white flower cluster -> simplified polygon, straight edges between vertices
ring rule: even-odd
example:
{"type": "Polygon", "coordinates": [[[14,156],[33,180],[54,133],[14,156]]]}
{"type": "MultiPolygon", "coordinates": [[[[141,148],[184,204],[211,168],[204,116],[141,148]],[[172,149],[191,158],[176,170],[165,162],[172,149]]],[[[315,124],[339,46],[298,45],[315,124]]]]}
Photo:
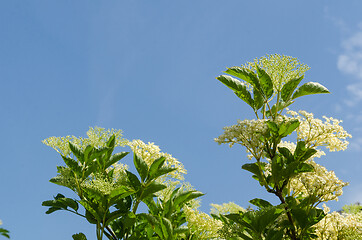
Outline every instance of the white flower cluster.
{"type": "Polygon", "coordinates": [[[224,127],[224,133],[217,138],[213,139],[220,144],[224,143],[228,143],[231,148],[235,143],[240,144],[246,147],[248,152],[250,152],[254,158],[259,159],[262,157],[264,145],[260,138],[264,135],[268,128],[265,119],[251,120],[245,120],[241,121],[239,119],[237,124],[228,127],[224,127]]]}
{"type": "Polygon", "coordinates": [[[268,55],[263,57],[254,59],[254,62],[248,62],[242,66],[251,70],[256,71],[257,66],[265,70],[271,78],[273,82],[274,88],[277,90],[281,90],[283,85],[288,82],[292,79],[300,77],[304,75],[307,70],[311,69],[306,64],[302,63],[296,58],[289,56],[282,55],[276,54],[268,55]]]}
{"type": "Polygon", "coordinates": [[[338,201],[338,197],[343,194],[342,188],[348,185],[348,183],[341,181],[343,180],[338,179],[334,172],[335,171],[329,171],[324,167],[316,163],[312,160],[308,160],[307,163],[311,164],[314,168],[316,172],[308,172],[299,174],[299,175],[291,180],[290,185],[290,189],[294,196],[296,196],[300,194],[305,197],[311,195],[317,198],[319,202],[326,202],[332,200],[338,201]]]}
{"type": "Polygon", "coordinates": [[[338,125],[343,121],[332,118],[333,117],[328,118],[324,116],[325,121],[323,122],[322,120],[314,118],[312,113],[300,110],[299,114],[294,111],[288,111],[287,113],[300,120],[300,124],[297,130],[298,140],[303,140],[310,146],[314,147],[323,146],[327,147],[331,151],[336,151],[345,150],[349,142],[345,139],[353,137],[345,131],[342,126],[338,125]]]}
{"type": "Polygon", "coordinates": [[[149,166],[157,159],[161,157],[165,157],[166,161],[165,160],[165,165],[171,167],[175,167],[177,170],[167,174],[169,176],[176,179],[183,180],[184,176],[183,175],[187,173],[187,172],[182,163],[180,162],[170,154],[161,152],[160,147],[154,144],[155,143],[150,143],[150,142],[147,144],[140,140],[134,140],[132,141],[127,143],[135,154],[142,158],[148,165],[149,166]]]}
{"type": "Polygon", "coordinates": [[[230,203],[223,203],[222,205],[216,204],[209,204],[213,207],[212,208],[210,213],[212,214],[219,215],[224,215],[228,214],[233,213],[245,212],[245,209],[238,205],[233,202],[228,202],[230,203]]]}
{"type": "Polygon", "coordinates": [[[218,232],[223,226],[222,222],[213,218],[207,214],[191,208],[187,206],[184,207],[184,212],[186,216],[187,225],[191,231],[192,235],[196,236],[196,239],[217,239],[219,234],[218,233],[218,232]]]}
{"type": "Polygon", "coordinates": [[[82,187],[87,189],[91,189],[102,194],[103,195],[109,195],[116,187],[114,182],[111,182],[101,177],[100,177],[93,178],[95,179],[85,181],[82,183],[81,184],[82,187]]]}
{"type": "Polygon", "coordinates": [[[87,133],[88,138],[78,137],[73,136],[59,137],[50,137],[42,141],[44,144],[53,148],[60,154],[68,157],[71,153],[69,146],[69,142],[71,142],[81,149],[85,149],[88,145],[92,145],[92,146],[97,148],[106,146],[106,143],[111,136],[115,134],[115,146],[125,146],[128,141],[122,138],[122,131],[113,129],[106,130],[102,128],[97,127],[93,128],[91,126],[87,133]]]}
{"type": "Polygon", "coordinates": [[[361,239],[362,231],[362,217],[361,213],[353,214],[340,213],[336,212],[329,213],[329,208],[324,204],[324,211],[327,215],[318,223],[316,225],[316,234],[318,235],[318,239],[325,240],[354,239],[361,239]]]}

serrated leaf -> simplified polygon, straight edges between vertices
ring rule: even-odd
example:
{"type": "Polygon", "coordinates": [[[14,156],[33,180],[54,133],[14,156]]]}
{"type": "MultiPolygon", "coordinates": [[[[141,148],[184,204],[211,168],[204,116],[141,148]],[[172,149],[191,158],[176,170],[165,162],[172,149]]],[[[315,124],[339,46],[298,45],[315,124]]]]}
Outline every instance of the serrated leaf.
{"type": "Polygon", "coordinates": [[[285,102],[289,101],[294,91],[304,77],[305,76],[300,76],[302,77],[297,77],[299,78],[292,79],[285,84],[284,85],[282,88],[281,93],[281,97],[284,102],[285,102]]]}
{"type": "Polygon", "coordinates": [[[9,231],[3,228],[0,228],[0,235],[4,236],[5,237],[10,239],[9,231]]]}
{"type": "Polygon", "coordinates": [[[88,144],[84,151],[83,155],[84,159],[84,161],[87,165],[89,162],[89,161],[94,160],[90,158],[91,152],[92,154],[93,146],[89,145],[88,144]]]}
{"type": "Polygon", "coordinates": [[[280,136],[281,137],[285,137],[292,133],[300,124],[299,120],[295,119],[294,119],[290,121],[282,124],[278,132],[280,136]]]}
{"type": "Polygon", "coordinates": [[[143,191],[141,196],[140,197],[141,200],[148,197],[153,196],[153,194],[166,188],[167,186],[163,184],[155,182],[153,182],[147,186],[143,191]]]}
{"type": "Polygon", "coordinates": [[[72,235],[73,240],[87,240],[86,236],[82,233],[80,233],[72,235]]]}
{"type": "Polygon", "coordinates": [[[314,94],[329,93],[330,93],[328,89],[322,85],[316,82],[308,82],[299,87],[294,93],[292,97],[292,99],[294,99],[301,96],[314,94]]]}
{"type": "Polygon", "coordinates": [[[146,162],[139,156],[135,153],[134,154],[134,164],[138,173],[139,173],[140,177],[141,177],[141,181],[144,182],[148,174],[148,166],[146,162]]]}
{"type": "Polygon", "coordinates": [[[275,123],[271,121],[267,121],[267,125],[269,129],[274,135],[278,135],[279,129],[278,125],[275,123]]]}
{"type": "Polygon", "coordinates": [[[318,151],[312,148],[307,148],[304,141],[299,141],[297,144],[296,149],[294,153],[294,158],[297,160],[302,162],[307,160],[315,154],[318,151]]]}
{"type": "Polygon", "coordinates": [[[185,204],[191,200],[202,196],[205,195],[201,192],[193,190],[190,191],[180,192],[178,192],[176,193],[173,201],[174,205],[177,206],[181,207],[185,204]]]}
{"type": "Polygon", "coordinates": [[[154,161],[151,165],[149,169],[149,179],[153,179],[157,172],[163,165],[166,159],[166,158],[162,156],[162,157],[159,158],[154,161]]]}
{"type": "Polygon", "coordinates": [[[106,144],[107,147],[113,149],[115,146],[115,135],[113,134],[108,140],[106,144]]]}
{"type": "Polygon", "coordinates": [[[268,99],[272,96],[274,91],[273,87],[273,83],[270,77],[266,72],[266,71],[258,66],[257,67],[257,72],[258,74],[261,87],[266,98],[267,99],[268,99]]]}
{"type": "Polygon", "coordinates": [[[230,76],[226,75],[221,75],[216,78],[216,79],[220,81],[228,87],[234,91],[238,91],[242,90],[245,86],[245,84],[238,80],[230,76]]]}
{"type": "Polygon", "coordinates": [[[242,169],[246,170],[256,175],[260,175],[259,168],[256,163],[251,163],[249,164],[250,163],[242,165],[242,169]]]}
{"type": "Polygon", "coordinates": [[[259,81],[255,73],[249,69],[236,66],[234,67],[229,68],[224,72],[238,78],[239,78],[245,81],[253,86],[257,86],[258,89],[260,86],[259,81]]]}
{"type": "Polygon", "coordinates": [[[62,157],[65,163],[73,172],[77,174],[77,176],[80,176],[82,172],[82,170],[81,166],[78,165],[78,162],[73,159],[69,157],[65,156],[62,155],[62,157]]]}
{"type": "Polygon", "coordinates": [[[115,189],[113,189],[109,195],[109,198],[113,198],[115,197],[119,198],[123,198],[128,196],[132,194],[134,191],[126,186],[123,186],[123,185],[115,189]]]}
{"type": "Polygon", "coordinates": [[[254,107],[253,107],[255,111],[259,110],[264,104],[264,99],[260,92],[256,90],[255,91],[255,87],[253,90],[254,98],[254,107]]]}
{"type": "Polygon", "coordinates": [[[288,148],[284,147],[278,147],[279,152],[289,161],[286,162],[290,163],[294,161],[295,160],[293,156],[293,155],[288,148]]]}
{"type": "Polygon", "coordinates": [[[314,167],[311,165],[306,163],[303,163],[299,164],[297,171],[297,173],[308,172],[312,172],[314,171],[314,167]]]}
{"type": "Polygon", "coordinates": [[[83,163],[84,161],[84,157],[83,153],[80,148],[79,148],[74,144],[71,142],[69,142],[69,147],[72,152],[76,157],[79,161],[83,163]]]}
{"type": "Polygon", "coordinates": [[[255,198],[249,201],[249,202],[254,205],[260,208],[263,208],[272,207],[272,204],[265,200],[259,198],[255,198]]]}
{"type": "Polygon", "coordinates": [[[137,191],[139,190],[141,186],[141,182],[139,180],[137,176],[127,170],[126,169],[126,173],[129,181],[133,189],[135,189],[137,191]]]}
{"type": "MultiPolygon", "coordinates": [[[[171,167],[160,167],[162,168],[158,169],[158,171],[152,175],[152,179],[155,179],[163,175],[167,174],[176,170],[177,170],[177,168],[171,167]]],[[[150,179],[151,181],[151,178],[150,179]]]]}
{"type": "Polygon", "coordinates": [[[113,164],[117,162],[123,158],[130,153],[128,152],[122,152],[114,154],[113,154],[107,162],[105,166],[107,168],[111,166],[113,164]]]}
{"type": "MultiPolygon", "coordinates": [[[[97,213],[96,209],[93,208],[90,203],[89,203],[85,200],[80,200],[79,203],[88,211],[91,216],[89,216],[90,219],[94,218],[97,222],[101,222],[102,220],[98,213],[97,213]]],[[[87,214],[86,213],[86,217],[89,222],[92,223],[92,222],[88,220],[87,214]]]]}
{"type": "Polygon", "coordinates": [[[61,210],[65,210],[63,208],[55,207],[50,207],[46,212],[46,214],[50,214],[56,211],[61,210]]]}
{"type": "Polygon", "coordinates": [[[251,96],[251,94],[247,89],[245,85],[241,90],[237,91],[234,91],[235,94],[242,100],[247,103],[250,107],[254,108],[254,101],[251,96]]]}

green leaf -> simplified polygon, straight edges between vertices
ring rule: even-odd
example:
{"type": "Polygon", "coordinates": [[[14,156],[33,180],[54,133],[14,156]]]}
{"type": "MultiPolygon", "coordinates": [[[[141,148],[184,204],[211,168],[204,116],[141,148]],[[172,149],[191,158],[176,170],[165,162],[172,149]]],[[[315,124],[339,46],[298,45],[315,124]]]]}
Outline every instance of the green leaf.
{"type": "Polygon", "coordinates": [[[94,160],[90,158],[91,152],[92,154],[93,147],[90,145],[88,145],[85,149],[83,154],[84,158],[84,162],[87,164],[90,162],[88,161],[94,160]]]}
{"type": "Polygon", "coordinates": [[[260,84],[265,95],[266,99],[266,100],[270,98],[273,94],[274,90],[273,87],[273,83],[270,77],[266,72],[266,71],[258,66],[257,67],[257,71],[259,78],[260,84]]]}
{"type": "Polygon", "coordinates": [[[134,191],[126,186],[123,185],[115,189],[113,189],[109,195],[110,198],[115,198],[115,197],[119,198],[123,198],[128,196],[132,194],[134,191]]]}
{"type": "Polygon", "coordinates": [[[330,93],[328,89],[322,85],[316,82],[308,82],[299,87],[294,93],[292,97],[292,99],[294,99],[301,96],[313,94],[330,93]]]}
{"type": "Polygon", "coordinates": [[[242,165],[242,169],[246,170],[254,174],[259,176],[260,174],[258,165],[255,163],[249,163],[251,164],[246,164],[242,165]]]}
{"type": "Polygon", "coordinates": [[[234,92],[239,98],[245,102],[254,109],[254,101],[251,96],[251,94],[247,89],[245,85],[243,89],[242,87],[242,89],[238,91],[234,91],[234,92]]]}
{"type": "Polygon", "coordinates": [[[86,236],[82,233],[80,233],[72,235],[73,240],[87,240],[86,236]]]}
{"type": "Polygon", "coordinates": [[[71,142],[69,142],[69,147],[72,152],[76,157],[79,161],[83,163],[84,161],[84,155],[80,148],[79,148],[74,144],[71,142]]]}
{"type": "Polygon", "coordinates": [[[304,77],[305,76],[301,76],[301,77],[296,78],[289,81],[282,87],[281,93],[281,97],[284,102],[285,102],[289,101],[294,91],[304,77]]]}
{"type": "Polygon", "coordinates": [[[318,151],[312,148],[307,148],[304,141],[299,141],[297,144],[296,149],[294,153],[294,158],[297,160],[302,162],[307,160],[315,154],[318,151]]]}
{"type": "Polygon", "coordinates": [[[73,159],[69,157],[63,156],[62,154],[62,157],[67,166],[75,173],[78,175],[76,176],[81,176],[82,170],[81,166],[78,165],[78,162],[73,159]]]}
{"type": "Polygon", "coordinates": [[[117,153],[111,156],[109,160],[107,162],[105,166],[107,168],[111,166],[113,164],[117,162],[123,158],[130,153],[128,152],[119,152],[121,153],[117,153]]]}
{"type": "Polygon", "coordinates": [[[46,213],[47,214],[49,214],[58,210],[67,210],[68,208],[69,207],[75,210],[76,212],[78,209],[78,204],[75,200],[68,198],[64,197],[62,194],[58,194],[53,200],[44,201],[42,204],[42,206],[46,206],[50,207],[46,213]]]}
{"type": "Polygon", "coordinates": [[[259,91],[255,90],[255,88],[253,89],[254,99],[254,108],[253,106],[254,110],[258,111],[256,110],[258,110],[264,105],[264,101],[263,97],[259,91]]]}
{"type": "Polygon", "coordinates": [[[10,239],[9,231],[3,228],[0,228],[0,235],[4,236],[5,237],[10,239]]]}
{"type": "Polygon", "coordinates": [[[230,76],[226,75],[221,75],[216,78],[228,87],[234,91],[241,91],[244,87],[245,89],[245,84],[238,80],[230,76]]]}
{"type": "Polygon", "coordinates": [[[274,135],[278,135],[279,129],[278,125],[274,122],[270,121],[267,121],[267,125],[270,130],[274,135]]]}
{"type": "Polygon", "coordinates": [[[141,187],[141,183],[136,175],[135,175],[127,170],[126,169],[126,173],[129,181],[133,189],[135,189],[137,192],[141,187]]]}
{"type": "MultiPolygon", "coordinates": [[[[102,220],[102,219],[99,215],[97,211],[90,203],[85,200],[80,200],[79,203],[88,211],[90,215],[89,217],[90,219],[94,219],[98,222],[100,223],[102,220]]],[[[86,212],[86,217],[88,221],[92,223],[92,222],[88,220],[87,214],[86,212]]]]}
{"type": "Polygon", "coordinates": [[[293,155],[288,148],[284,147],[278,147],[278,151],[287,159],[287,163],[290,163],[294,161],[295,160],[293,155]]]}
{"type": "Polygon", "coordinates": [[[112,135],[108,140],[106,146],[109,148],[113,149],[115,146],[115,135],[112,135]]]}
{"type": "Polygon", "coordinates": [[[283,176],[282,173],[283,165],[283,160],[279,155],[275,155],[271,162],[271,166],[272,178],[274,179],[274,183],[278,185],[283,176]]]}
{"type": "MultiPolygon", "coordinates": [[[[177,168],[171,167],[161,167],[157,172],[152,174],[152,180],[153,179],[155,179],[163,175],[167,174],[176,170],[177,170],[177,168]]],[[[151,179],[151,178],[149,179],[150,181],[151,179]]]]}
{"type": "Polygon", "coordinates": [[[255,86],[260,87],[258,78],[254,72],[246,68],[243,68],[235,66],[235,67],[228,68],[225,72],[226,73],[239,78],[247,82],[253,86],[255,86]]]}
{"type": "Polygon", "coordinates": [[[299,127],[300,123],[299,120],[295,119],[285,123],[281,124],[280,128],[279,129],[278,133],[280,137],[285,137],[292,133],[295,129],[299,127]]]}
{"type": "Polygon", "coordinates": [[[161,218],[160,219],[161,227],[163,234],[166,238],[166,239],[170,240],[173,239],[173,229],[171,221],[168,219],[163,217],[161,218]]]}
{"type": "Polygon", "coordinates": [[[65,210],[63,208],[55,207],[50,207],[46,212],[46,214],[50,214],[56,211],[61,210],[65,210]]]}
{"type": "Polygon", "coordinates": [[[86,209],[85,214],[85,216],[88,222],[92,224],[96,224],[98,223],[97,219],[93,216],[91,212],[86,209]]]}
{"type": "Polygon", "coordinates": [[[154,179],[158,171],[163,165],[166,159],[165,157],[161,157],[157,159],[151,164],[151,165],[149,169],[149,178],[150,180],[154,179]]]}
{"type": "Polygon", "coordinates": [[[200,197],[204,195],[203,193],[199,191],[191,190],[192,191],[188,191],[182,192],[178,191],[175,195],[173,202],[175,206],[177,206],[181,207],[188,202],[193,199],[200,197]]]}
{"type": "Polygon", "coordinates": [[[143,191],[141,196],[140,197],[141,200],[148,197],[153,196],[153,194],[166,188],[167,187],[166,185],[155,182],[153,182],[147,186],[143,191]]]}
{"type": "Polygon", "coordinates": [[[134,154],[134,164],[136,168],[136,169],[139,174],[141,178],[141,180],[143,183],[148,174],[148,166],[146,162],[140,157],[135,153],[134,154]]]}
{"type": "Polygon", "coordinates": [[[125,213],[129,211],[130,211],[132,204],[133,200],[132,202],[132,197],[130,196],[128,196],[124,198],[117,201],[114,207],[119,210],[123,211],[125,213]]]}
{"type": "Polygon", "coordinates": [[[299,165],[297,169],[297,173],[308,172],[312,172],[314,171],[314,167],[311,165],[306,163],[303,163],[299,164],[299,165]]]}
{"type": "Polygon", "coordinates": [[[272,205],[272,204],[265,200],[259,198],[255,198],[249,201],[249,202],[254,205],[260,208],[264,208],[271,207],[272,205]]]}

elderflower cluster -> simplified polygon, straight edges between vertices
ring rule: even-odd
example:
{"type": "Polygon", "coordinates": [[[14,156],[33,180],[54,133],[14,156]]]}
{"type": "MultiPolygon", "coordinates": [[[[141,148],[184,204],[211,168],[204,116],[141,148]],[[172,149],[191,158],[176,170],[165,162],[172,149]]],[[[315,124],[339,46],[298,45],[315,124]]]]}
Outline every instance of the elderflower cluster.
{"type": "Polygon", "coordinates": [[[188,228],[191,230],[192,234],[193,235],[198,239],[217,239],[219,234],[218,233],[218,232],[223,226],[222,222],[219,220],[213,218],[207,214],[191,208],[185,205],[184,210],[184,211],[186,218],[188,228]]]}
{"type": "Polygon", "coordinates": [[[81,186],[86,189],[90,189],[103,195],[109,195],[116,187],[113,181],[112,182],[107,179],[98,176],[90,180],[82,182],[81,186]]]}
{"type": "Polygon", "coordinates": [[[108,140],[112,135],[115,135],[115,146],[125,146],[128,141],[122,138],[122,131],[113,129],[106,130],[103,128],[97,127],[93,127],[95,128],[90,127],[87,133],[88,138],[78,137],[73,136],[59,137],[50,137],[42,141],[46,145],[51,147],[59,153],[64,156],[68,156],[72,153],[69,147],[69,142],[71,142],[75,145],[83,151],[88,145],[92,145],[94,147],[105,147],[108,140]]]}
{"type": "Polygon", "coordinates": [[[345,139],[353,137],[345,131],[342,126],[338,125],[343,121],[332,118],[333,117],[328,118],[324,116],[323,117],[325,121],[323,122],[322,120],[314,118],[312,113],[300,110],[299,114],[294,111],[288,111],[287,113],[295,117],[300,121],[300,125],[297,129],[298,140],[303,140],[310,146],[315,147],[320,146],[324,146],[331,151],[336,151],[345,150],[347,147],[349,142],[345,139]]]}
{"type": "Polygon", "coordinates": [[[245,212],[245,209],[238,205],[233,202],[228,202],[230,203],[223,203],[222,205],[216,204],[209,204],[213,207],[212,208],[210,213],[212,214],[219,215],[224,215],[228,214],[233,213],[245,212]]]}
{"type": "Polygon", "coordinates": [[[283,85],[292,79],[294,79],[303,76],[310,68],[306,64],[302,63],[296,58],[290,56],[286,56],[277,54],[273,54],[271,55],[267,55],[263,57],[254,59],[254,62],[248,62],[241,67],[243,67],[251,70],[256,72],[257,67],[264,69],[268,74],[271,78],[275,89],[277,90],[281,90],[283,85]]]}
{"type": "Polygon", "coordinates": [[[340,213],[336,212],[329,213],[329,208],[323,203],[324,211],[327,214],[320,222],[316,224],[316,234],[318,235],[318,239],[325,240],[352,239],[351,240],[361,239],[362,233],[362,217],[361,213],[353,214],[340,213]]]}
{"type": "Polygon", "coordinates": [[[176,171],[174,171],[166,175],[176,179],[183,180],[184,176],[183,175],[187,173],[187,172],[182,163],[180,162],[170,154],[161,152],[160,147],[154,144],[155,143],[150,143],[150,142],[147,144],[140,140],[134,140],[132,141],[127,143],[135,154],[142,158],[147,164],[149,166],[157,159],[161,157],[165,157],[165,166],[174,167],[176,168],[176,171]]]}
{"type": "Polygon", "coordinates": [[[255,159],[260,159],[262,155],[264,146],[263,142],[260,140],[267,130],[267,124],[265,119],[251,120],[245,120],[241,121],[239,119],[237,124],[228,127],[224,127],[224,133],[217,138],[213,139],[219,144],[228,143],[231,148],[235,143],[240,144],[246,147],[248,152],[250,152],[255,159]]]}
{"type": "Polygon", "coordinates": [[[301,194],[303,197],[310,196],[315,196],[319,202],[326,202],[332,200],[338,201],[338,197],[343,194],[342,188],[348,185],[348,183],[341,181],[343,180],[338,179],[334,172],[335,171],[329,171],[324,167],[316,163],[312,160],[306,161],[313,166],[315,170],[314,172],[308,172],[299,174],[299,175],[291,180],[290,185],[290,189],[293,193],[294,197],[301,194]]]}

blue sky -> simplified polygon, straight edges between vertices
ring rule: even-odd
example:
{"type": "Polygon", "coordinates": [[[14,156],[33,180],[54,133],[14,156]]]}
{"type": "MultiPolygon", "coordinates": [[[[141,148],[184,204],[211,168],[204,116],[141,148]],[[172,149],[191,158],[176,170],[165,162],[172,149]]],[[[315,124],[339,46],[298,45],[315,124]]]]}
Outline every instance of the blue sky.
{"type": "Polygon", "coordinates": [[[346,204],[362,201],[361,155],[362,151],[362,32],[361,1],[353,0],[346,2],[333,0],[317,1],[251,1],[233,0],[165,1],[161,0],[147,1],[51,1],[25,0],[21,1],[1,1],[0,6],[0,100],[1,122],[0,217],[14,240],[31,239],[49,239],[56,240],[71,239],[72,233],[85,232],[89,239],[95,239],[94,227],[87,224],[85,220],[64,212],[46,215],[41,203],[59,192],[72,197],[69,191],[47,181],[56,174],[56,166],[63,163],[57,153],[40,142],[46,137],[71,135],[83,136],[90,126],[122,129],[126,139],[141,139],[146,142],[153,142],[182,162],[188,171],[187,180],[204,194],[201,210],[208,212],[210,203],[222,203],[232,201],[247,208],[249,199],[260,197],[270,200],[274,197],[263,192],[262,188],[240,166],[247,161],[242,148],[217,145],[212,139],[222,134],[222,127],[252,116],[250,109],[229,90],[215,79],[227,67],[239,65],[265,55],[277,53],[297,57],[312,68],[306,75],[306,81],[316,81],[326,86],[333,94],[301,98],[294,106],[294,110],[302,109],[312,112],[319,117],[326,115],[344,120],[343,127],[353,135],[348,151],[328,154],[319,163],[334,171],[340,179],[350,182],[339,202],[332,202],[328,204],[334,211],[346,204]]]}

